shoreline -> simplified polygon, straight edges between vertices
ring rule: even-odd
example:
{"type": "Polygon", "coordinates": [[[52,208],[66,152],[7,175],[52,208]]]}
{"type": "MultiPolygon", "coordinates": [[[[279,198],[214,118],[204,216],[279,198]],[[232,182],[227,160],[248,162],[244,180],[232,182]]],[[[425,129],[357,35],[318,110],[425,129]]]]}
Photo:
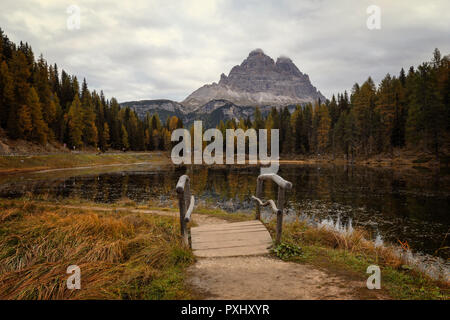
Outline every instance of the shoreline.
{"type": "Polygon", "coordinates": [[[168,158],[167,154],[162,152],[132,152],[128,153],[78,153],[74,154],[68,153],[63,153],[47,155],[30,155],[4,156],[0,156],[0,175],[5,175],[9,174],[35,172],[46,172],[64,170],[76,170],[105,167],[110,166],[147,164],[162,164],[167,162],[168,158]]]}
{"type": "MultiPolygon", "coordinates": [[[[32,172],[45,172],[59,170],[70,170],[85,169],[120,165],[145,164],[165,164],[170,161],[170,156],[168,152],[155,151],[153,152],[97,153],[63,153],[36,155],[0,155],[0,175],[4,174],[8,174],[32,172]]],[[[286,164],[301,165],[320,165],[365,166],[375,168],[384,168],[401,169],[422,168],[430,170],[439,170],[442,168],[448,168],[448,163],[440,163],[429,157],[419,156],[417,157],[375,158],[363,159],[356,159],[353,161],[348,161],[342,158],[319,158],[315,157],[303,158],[292,158],[286,157],[279,160],[280,165],[286,164]]],[[[210,166],[219,167],[228,166],[232,164],[226,164],[224,160],[224,164],[214,164],[210,166]]],[[[242,165],[233,164],[237,166],[254,166],[256,165],[247,163],[242,165]]],[[[194,167],[199,165],[192,164],[194,167]]]]}

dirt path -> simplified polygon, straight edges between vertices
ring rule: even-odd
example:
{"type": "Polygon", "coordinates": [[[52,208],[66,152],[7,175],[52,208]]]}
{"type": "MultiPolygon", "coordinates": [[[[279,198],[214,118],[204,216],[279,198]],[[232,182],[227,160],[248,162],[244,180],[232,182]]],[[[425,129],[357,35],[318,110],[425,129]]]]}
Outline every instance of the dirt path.
{"type": "MultiPolygon", "coordinates": [[[[309,299],[386,299],[375,290],[367,290],[365,281],[358,281],[347,277],[335,275],[310,265],[287,262],[265,255],[263,256],[250,256],[215,258],[197,258],[197,262],[189,268],[187,281],[202,299],[279,299],[286,300],[309,299]]],[[[228,223],[224,220],[193,214],[193,220],[199,225],[214,223],[228,223]]]]}
{"type": "MultiPolygon", "coordinates": [[[[355,280],[350,277],[334,274],[311,265],[286,262],[267,255],[261,256],[250,256],[215,258],[197,258],[197,262],[187,270],[187,281],[199,298],[208,299],[279,299],[283,300],[312,299],[388,299],[376,290],[368,290],[364,281],[355,280]]],[[[178,213],[169,211],[138,209],[123,207],[112,208],[106,207],[66,205],[54,205],[66,208],[99,211],[125,211],[178,217],[178,213]]],[[[201,214],[193,214],[193,220],[198,226],[210,224],[229,223],[225,220],[201,214]]]]}
{"type": "Polygon", "coordinates": [[[307,265],[286,262],[266,256],[247,257],[207,258],[198,259],[197,263],[188,270],[188,281],[200,294],[204,299],[280,299],[284,300],[301,299],[359,299],[352,287],[363,285],[359,283],[349,283],[345,280],[331,275],[307,265]]]}

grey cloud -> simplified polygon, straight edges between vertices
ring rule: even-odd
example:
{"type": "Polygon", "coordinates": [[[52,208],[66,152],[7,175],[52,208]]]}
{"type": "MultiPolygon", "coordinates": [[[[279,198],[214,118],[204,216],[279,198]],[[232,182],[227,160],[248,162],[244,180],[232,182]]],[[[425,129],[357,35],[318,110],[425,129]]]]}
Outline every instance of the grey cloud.
{"type": "Polygon", "coordinates": [[[450,52],[449,34],[450,8],[448,1],[435,1],[432,5],[417,1],[376,1],[382,11],[382,29],[370,31],[366,27],[366,8],[373,2],[362,0],[327,1],[321,0],[300,1],[296,0],[266,1],[259,0],[157,1],[76,1],[82,11],[81,30],[71,31],[66,30],[67,8],[73,1],[26,0],[5,0],[0,15],[1,27],[13,41],[28,41],[37,55],[42,52],[49,63],[57,63],[60,68],[87,80],[91,89],[103,89],[107,97],[115,96],[119,101],[142,99],[166,98],[180,101],[203,84],[218,81],[221,73],[228,73],[233,66],[240,63],[254,48],[261,48],[274,59],[282,55],[290,57],[302,72],[309,74],[313,84],[327,96],[350,89],[354,82],[363,82],[370,74],[377,82],[387,73],[396,74],[401,67],[407,68],[429,59],[435,47],[439,47],[444,55],[450,52]]]}

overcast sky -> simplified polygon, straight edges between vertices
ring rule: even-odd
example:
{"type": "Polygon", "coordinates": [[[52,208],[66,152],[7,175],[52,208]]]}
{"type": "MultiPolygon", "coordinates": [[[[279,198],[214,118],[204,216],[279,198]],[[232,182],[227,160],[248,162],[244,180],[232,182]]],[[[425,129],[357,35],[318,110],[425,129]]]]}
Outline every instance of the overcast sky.
{"type": "Polygon", "coordinates": [[[281,55],[290,57],[301,71],[308,74],[313,84],[328,98],[334,93],[350,90],[355,82],[362,83],[370,74],[377,83],[386,73],[397,74],[401,67],[415,66],[430,59],[434,48],[438,47],[443,55],[450,54],[450,1],[397,0],[393,1],[358,0],[350,1],[296,0],[290,1],[238,0],[234,1],[220,0],[177,1],[163,0],[122,1],[1,0],[0,26],[13,42],[25,41],[31,44],[36,56],[42,53],[49,63],[57,63],[60,68],[78,76],[80,80],[85,77],[91,89],[103,90],[108,98],[114,96],[120,101],[164,98],[179,101],[204,84],[218,81],[221,73],[228,74],[233,66],[241,63],[252,49],[261,48],[274,59],[281,55]],[[365,24],[369,15],[365,11],[370,4],[381,7],[381,30],[369,30],[365,24]],[[77,5],[81,11],[80,29],[71,30],[67,29],[67,7],[77,5]]]}

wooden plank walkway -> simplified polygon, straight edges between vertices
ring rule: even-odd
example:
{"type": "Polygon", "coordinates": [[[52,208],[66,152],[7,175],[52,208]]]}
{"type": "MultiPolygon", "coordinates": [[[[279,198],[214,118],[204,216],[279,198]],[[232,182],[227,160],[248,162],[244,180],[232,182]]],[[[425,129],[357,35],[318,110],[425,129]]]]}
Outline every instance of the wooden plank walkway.
{"type": "Polygon", "coordinates": [[[194,254],[199,257],[220,257],[241,256],[260,255],[269,253],[268,249],[272,244],[272,239],[266,227],[257,219],[252,221],[230,223],[212,224],[191,228],[191,241],[194,254]]]}

